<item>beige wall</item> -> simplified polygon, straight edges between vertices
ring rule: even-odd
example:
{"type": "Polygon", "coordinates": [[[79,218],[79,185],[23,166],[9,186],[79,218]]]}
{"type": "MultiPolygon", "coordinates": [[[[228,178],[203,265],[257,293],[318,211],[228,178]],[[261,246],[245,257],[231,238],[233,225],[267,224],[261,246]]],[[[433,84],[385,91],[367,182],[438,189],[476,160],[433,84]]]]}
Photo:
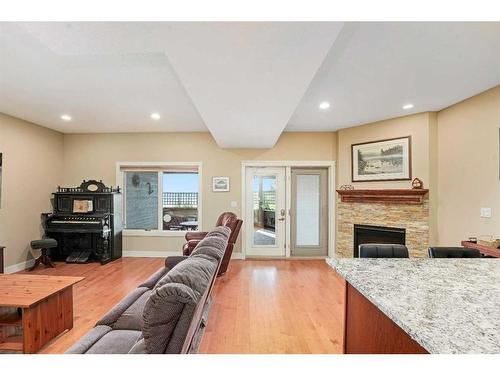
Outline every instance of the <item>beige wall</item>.
{"type": "Polygon", "coordinates": [[[499,156],[500,100],[500,85],[490,90],[448,108],[438,113],[438,158],[439,192],[438,225],[440,245],[459,245],[460,241],[470,236],[492,235],[500,239],[500,201],[499,156]],[[492,218],[480,218],[480,207],[492,207],[492,218]]]}
{"type": "Polygon", "coordinates": [[[63,152],[63,135],[59,133],[24,121],[0,114],[0,150],[3,154],[2,191],[0,214],[0,244],[6,247],[6,266],[11,266],[25,261],[30,258],[28,254],[30,241],[39,238],[42,233],[40,222],[40,213],[45,212],[51,212],[50,198],[53,191],[62,180],[63,152]]]}
{"type": "MultiPolygon", "coordinates": [[[[336,133],[283,133],[274,148],[262,150],[250,149],[222,149],[218,147],[209,133],[167,133],[64,135],[64,185],[76,186],[84,179],[101,179],[107,184],[116,185],[116,162],[147,161],[153,162],[190,161],[203,163],[203,229],[209,229],[215,222],[219,214],[224,211],[232,211],[241,215],[241,161],[246,160],[333,160],[336,153],[336,133]],[[212,193],[212,180],[213,176],[230,176],[231,191],[227,193],[212,193]],[[231,208],[231,201],[237,201],[238,208],[231,208]]],[[[151,251],[180,250],[184,241],[182,237],[126,237],[124,241],[124,251],[151,251]]],[[[239,243],[234,252],[242,251],[239,243]]]]}
{"type": "Polygon", "coordinates": [[[417,177],[421,179],[426,187],[429,182],[429,125],[431,113],[422,113],[413,115],[377,122],[355,127],[343,129],[338,131],[338,153],[337,157],[338,163],[338,185],[351,184],[357,188],[364,189],[389,188],[407,188],[411,187],[411,181],[367,182],[359,182],[355,183],[351,182],[351,144],[375,141],[391,138],[411,136],[412,160],[412,178],[417,177]]]}
{"type": "Polygon", "coordinates": [[[425,188],[429,188],[429,244],[434,245],[438,244],[437,227],[437,174],[433,166],[435,162],[437,139],[437,117],[435,113],[426,112],[382,121],[351,128],[343,129],[338,131],[337,160],[337,177],[338,185],[351,184],[359,189],[395,188],[411,188],[411,181],[358,182],[354,184],[351,180],[351,145],[360,143],[407,136],[411,136],[412,172],[412,178],[417,177],[423,181],[425,188]]]}

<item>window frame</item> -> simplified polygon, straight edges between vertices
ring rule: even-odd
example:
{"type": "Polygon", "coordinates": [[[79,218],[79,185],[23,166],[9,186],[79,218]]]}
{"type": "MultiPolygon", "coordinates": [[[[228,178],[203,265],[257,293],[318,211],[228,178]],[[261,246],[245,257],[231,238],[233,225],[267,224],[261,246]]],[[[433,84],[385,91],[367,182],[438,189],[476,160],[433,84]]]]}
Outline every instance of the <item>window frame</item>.
{"type": "MultiPolygon", "coordinates": [[[[191,171],[196,168],[198,175],[198,227],[197,231],[202,231],[203,203],[202,166],[202,162],[116,162],[116,184],[122,188],[123,200],[123,222],[126,223],[126,201],[125,172],[137,171],[142,172],[157,172],[158,176],[158,181],[159,191],[163,192],[163,173],[171,171],[182,171],[182,168],[190,169],[191,171]]],[[[153,230],[137,229],[125,229],[124,223],[123,236],[167,237],[184,237],[186,233],[192,231],[171,231],[163,229],[163,209],[159,209],[163,207],[163,194],[158,194],[158,228],[153,230]]]]}

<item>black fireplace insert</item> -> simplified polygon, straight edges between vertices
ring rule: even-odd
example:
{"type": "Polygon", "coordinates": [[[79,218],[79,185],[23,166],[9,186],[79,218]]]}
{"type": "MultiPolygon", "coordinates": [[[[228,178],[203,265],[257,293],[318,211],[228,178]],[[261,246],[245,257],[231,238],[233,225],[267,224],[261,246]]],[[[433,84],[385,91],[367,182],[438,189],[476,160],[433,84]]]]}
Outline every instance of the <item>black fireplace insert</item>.
{"type": "Polygon", "coordinates": [[[399,244],[406,245],[406,230],[403,228],[388,227],[382,226],[362,225],[354,224],[354,245],[353,254],[355,258],[359,257],[359,245],[364,244],[399,244]]]}

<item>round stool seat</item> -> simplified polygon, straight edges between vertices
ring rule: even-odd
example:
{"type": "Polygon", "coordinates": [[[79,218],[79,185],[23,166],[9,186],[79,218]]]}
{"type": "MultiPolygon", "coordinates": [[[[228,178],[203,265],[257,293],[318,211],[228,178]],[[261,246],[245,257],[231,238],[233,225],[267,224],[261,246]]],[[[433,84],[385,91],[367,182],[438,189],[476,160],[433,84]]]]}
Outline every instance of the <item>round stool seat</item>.
{"type": "Polygon", "coordinates": [[[34,249],[38,249],[47,248],[45,249],[57,247],[57,245],[58,245],[56,240],[51,238],[48,238],[44,239],[31,241],[31,248],[34,249]]]}

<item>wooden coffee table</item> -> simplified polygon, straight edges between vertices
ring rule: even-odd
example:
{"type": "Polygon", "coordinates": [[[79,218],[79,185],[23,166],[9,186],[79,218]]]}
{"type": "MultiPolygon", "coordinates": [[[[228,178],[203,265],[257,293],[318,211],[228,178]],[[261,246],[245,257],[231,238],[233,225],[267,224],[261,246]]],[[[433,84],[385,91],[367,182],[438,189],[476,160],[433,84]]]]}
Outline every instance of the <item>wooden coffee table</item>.
{"type": "Polygon", "coordinates": [[[24,353],[35,353],[51,340],[63,332],[73,327],[73,285],[85,278],[79,277],[14,274],[12,275],[0,275],[0,351],[20,351],[24,353]]]}

